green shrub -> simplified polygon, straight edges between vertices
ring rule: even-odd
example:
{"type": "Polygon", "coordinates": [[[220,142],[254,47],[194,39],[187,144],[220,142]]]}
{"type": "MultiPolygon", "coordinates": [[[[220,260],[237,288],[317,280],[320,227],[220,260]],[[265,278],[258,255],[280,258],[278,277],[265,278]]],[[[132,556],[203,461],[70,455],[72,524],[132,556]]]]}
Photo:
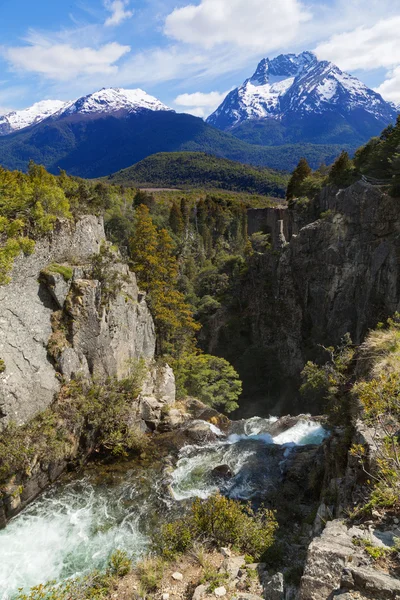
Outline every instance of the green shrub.
{"type": "Polygon", "coordinates": [[[132,564],[125,551],[120,550],[116,550],[111,554],[109,561],[109,569],[112,574],[119,577],[122,577],[128,574],[131,570],[132,564]]]}
{"type": "Polygon", "coordinates": [[[49,462],[70,457],[74,447],[73,439],[77,432],[92,431],[94,448],[98,451],[102,450],[117,456],[125,455],[129,452],[141,453],[147,446],[147,436],[130,423],[132,401],[139,395],[144,371],[148,369],[143,361],[137,361],[132,367],[131,377],[121,381],[112,378],[100,383],[94,383],[88,388],[81,382],[73,382],[63,386],[53,407],[45,410],[22,428],[10,423],[0,438],[0,482],[4,482],[16,472],[30,472],[32,459],[49,462]]]}
{"type": "Polygon", "coordinates": [[[258,558],[272,545],[277,524],[274,513],[266,509],[261,509],[256,512],[248,505],[244,505],[236,501],[225,497],[218,494],[204,501],[199,499],[195,500],[188,515],[178,521],[164,525],[161,530],[161,534],[155,543],[155,549],[168,558],[184,552],[196,542],[200,541],[217,547],[231,545],[237,548],[241,552],[250,553],[258,558]]]}
{"type": "Polygon", "coordinates": [[[214,593],[215,589],[221,586],[228,581],[228,574],[223,572],[218,571],[217,569],[210,564],[206,564],[203,568],[203,574],[200,580],[200,583],[208,586],[208,593],[214,593]]]}
{"type": "Polygon", "coordinates": [[[210,406],[215,406],[229,413],[239,407],[237,402],[242,390],[242,385],[238,375],[233,366],[224,359],[206,354],[193,354],[182,355],[179,359],[172,361],[172,366],[175,373],[177,385],[177,396],[179,400],[188,396],[194,396],[210,406]]]}
{"type": "Polygon", "coordinates": [[[141,586],[142,590],[145,594],[157,591],[162,581],[165,569],[165,563],[160,557],[147,557],[137,565],[136,570],[141,586]]]}
{"type": "Polygon", "coordinates": [[[6,365],[4,360],[2,359],[0,359],[0,374],[5,372],[6,368],[6,365]]]}

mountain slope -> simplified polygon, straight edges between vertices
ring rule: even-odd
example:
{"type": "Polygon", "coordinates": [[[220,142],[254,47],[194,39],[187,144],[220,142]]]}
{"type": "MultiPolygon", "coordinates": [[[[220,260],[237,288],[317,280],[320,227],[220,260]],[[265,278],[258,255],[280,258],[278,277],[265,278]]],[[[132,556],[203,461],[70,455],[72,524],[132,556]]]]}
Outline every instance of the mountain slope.
{"type": "Polygon", "coordinates": [[[299,145],[294,147],[289,145],[278,148],[269,148],[246,143],[205,123],[202,119],[186,114],[177,114],[172,111],[142,109],[137,112],[93,115],[71,114],[59,118],[51,117],[36,125],[0,138],[0,164],[7,168],[25,170],[30,159],[45,165],[52,173],[57,173],[59,168],[65,169],[68,173],[91,178],[105,176],[128,167],[152,154],[163,152],[182,151],[199,151],[245,163],[278,169],[293,170],[301,156],[307,156],[312,167],[318,167],[321,161],[332,162],[341,150],[340,146],[325,146],[299,145]]]}
{"type": "Polygon", "coordinates": [[[167,186],[185,186],[207,188],[218,188],[235,191],[242,191],[270,195],[284,196],[287,181],[287,177],[268,169],[259,169],[229,160],[213,156],[200,152],[177,152],[173,153],[159,153],[146,158],[133,166],[115,173],[108,178],[111,184],[126,184],[138,186],[153,185],[162,187],[167,186]]]}
{"type": "Polygon", "coordinates": [[[28,108],[23,110],[10,112],[4,115],[0,116],[0,136],[6,135],[13,132],[38,123],[68,106],[71,103],[55,100],[45,100],[34,104],[28,108]]]}
{"type": "Polygon", "coordinates": [[[309,52],[298,54],[281,55],[273,59],[263,59],[259,64],[253,76],[245,81],[241,86],[229,93],[218,109],[206,121],[222,130],[229,131],[234,135],[249,142],[262,143],[270,145],[288,143],[328,143],[357,145],[365,142],[373,135],[377,135],[385,126],[396,119],[396,110],[392,104],[384,101],[382,97],[354,77],[341,71],[337,66],[327,61],[319,61],[315,55],[309,52]],[[252,128],[257,128],[256,135],[252,136],[252,128]]]}

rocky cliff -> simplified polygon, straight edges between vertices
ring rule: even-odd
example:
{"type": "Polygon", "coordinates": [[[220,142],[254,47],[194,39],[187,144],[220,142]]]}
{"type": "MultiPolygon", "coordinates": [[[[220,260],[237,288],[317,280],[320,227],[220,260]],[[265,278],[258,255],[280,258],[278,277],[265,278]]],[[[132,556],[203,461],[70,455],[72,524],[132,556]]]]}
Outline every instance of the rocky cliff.
{"type": "Polygon", "coordinates": [[[119,260],[116,254],[110,277],[121,282],[118,291],[105,298],[104,288],[106,282],[99,281],[92,272],[92,256],[98,255],[105,238],[102,219],[87,215],[76,223],[60,222],[50,237],[37,243],[35,252],[29,257],[22,257],[15,262],[11,283],[0,288],[0,357],[4,360],[5,369],[0,378],[0,428],[10,421],[22,424],[50,405],[60,386],[60,375],[67,380],[76,376],[100,378],[110,376],[121,378],[127,375],[130,360],[141,358],[150,359],[154,358],[155,342],[154,325],[143,295],[139,292],[134,275],[119,260]],[[52,354],[49,341],[58,346],[56,359],[52,354]]]}
{"type": "Polygon", "coordinates": [[[359,182],[346,189],[338,190],[331,187],[324,190],[314,208],[305,212],[271,208],[249,211],[249,233],[260,230],[271,235],[272,250],[265,254],[253,257],[249,270],[240,283],[240,305],[220,310],[203,333],[203,342],[210,353],[222,355],[232,362],[242,376],[246,396],[260,398],[259,410],[283,413],[298,410],[320,411],[318,406],[306,406],[296,399],[300,372],[307,360],[317,358],[321,353],[320,345],[337,345],[344,334],[349,332],[354,342],[360,343],[368,329],[394,313],[399,308],[400,296],[399,284],[400,220],[398,201],[367,183],[359,182]]]}
{"type": "MultiPolygon", "coordinates": [[[[3,367],[0,376],[0,431],[10,424],[17,425],[30,424],[37,415],[49,407],[59,407],[58,391],[67,389],[70,380],[78,380],[85,394],[91,385],[113,380],[123,380],[139,369],[143,372],[139,395],[132,393],[129,408],[129,426],[143,431],[156,429],[163,415],[163,408],[175,401],[175,382],[173,373],[169,366],[156,363],[154,359],[156,339],[154,325],[144,294],[139,291],[135,276],[106,241],[102,219],[92,216],[85,216],[76,222],[60,221],[50,236],[37,242],[35,252],[29,257],[21,257],[15,262],[10,284],[0,287],[0,355],[3,367]]],[[[96,430],[86,431],[83,417],[75,423],[65,423],[65,430],[69,441],[56,457],[40,453],[27,456],[28,464],[10,473],[1,471],[0,510],[0,527],[27,504],[63,471],[70,462],[78,457],[85,458],[93,451],[96,430]]],[[[2,464],[7,456],[7,449],[3,446],[2,464]]]]}

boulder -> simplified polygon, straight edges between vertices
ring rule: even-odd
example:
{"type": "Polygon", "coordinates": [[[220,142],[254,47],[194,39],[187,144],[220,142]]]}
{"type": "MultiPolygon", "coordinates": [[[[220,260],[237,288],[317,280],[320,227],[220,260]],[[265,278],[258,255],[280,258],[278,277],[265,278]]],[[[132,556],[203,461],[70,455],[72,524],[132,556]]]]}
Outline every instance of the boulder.
{"type": "Polygon", "coordinates": [[[264,589],[264,596],[265,600],[284,600],[284,578],[282,573],[277,573],[270,578],[268,576],[264,581],[263,587],[264,589]]]}
{"type": "Polygon", "coordinates": [[[229,465],[224,464],[226,465],[220,465],[216,467],[212,470],[210,474],[213,479],[220,480],[226,480],[230,479],[234,475],[229,466],[229,465]]]}

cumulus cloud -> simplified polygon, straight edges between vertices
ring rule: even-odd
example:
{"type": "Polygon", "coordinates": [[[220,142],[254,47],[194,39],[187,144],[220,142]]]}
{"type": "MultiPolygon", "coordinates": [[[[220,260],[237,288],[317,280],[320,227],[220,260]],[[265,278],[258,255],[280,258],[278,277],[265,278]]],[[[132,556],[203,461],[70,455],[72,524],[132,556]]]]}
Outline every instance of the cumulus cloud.
{"type": "Polygon", "coordinates": [[[120,58],[130,51],[130,47],[114,42],[103,45],[97,49],[86,47],[74,47],[68,44],[58,44],[44,43],[26,46],[5,48],[2,53],[14,69],[39,74],[47,78],[62,81],[68,80],[72,77],[100,74],[105,75],[110,75],[118,73],[118,68],[115,64],[120,58]]]}
{"type": "Polygon", "coordinates": [[[182,111],[204,118],[210,114],[219,106],[226,96],[228,92],[221,93],[216,91],[208,93],[196,92],[191,94],[187,93],[182,94],[176,97],[173,103],[178,107],[182,107],[182,111]]]}
{"type": "Polygon", "coordinates": [[[375,90],[383,96],[386,100],[394,102],[400,108],[400,66],[398,66],[392,70],[388,72],[386,80],[378,87],[375,90]]]}
{"type": "Polygon", "coordinates": [[[358,27],[350,31],[334,35],[327,41],[320,44],[316,47],[315,51],[320,59],[326,59],[332,61],[344,70],[355,70],[359,69],[368,70],[381,67],[394,67],[400,62],[400,15],[381,20],[371,27],[358,27]]]}
{"type": "Polygon", "coordinates": [[[295,39],[302,23],[308,20],[311,16],[299,0],[245,0],[202,0],[199,5],[190,5],[176,9],[166,17],[164,32],[169,36],[181,42],[193,44],[208,48],[221,44],[233,44],[239,47],[263,51],[282,47],[283,41],[286,45],[295,39]]]}
{"type": "Polygon", "coordinates": [[[116,26],[120,24],[124,21],[129,18],[133,15],[133,11],[127,10],[127,8],[129,5],[129,0],[105,0],[104,5],[105,7],[111,14],[105,22],[105,26],[116,26]]]}

